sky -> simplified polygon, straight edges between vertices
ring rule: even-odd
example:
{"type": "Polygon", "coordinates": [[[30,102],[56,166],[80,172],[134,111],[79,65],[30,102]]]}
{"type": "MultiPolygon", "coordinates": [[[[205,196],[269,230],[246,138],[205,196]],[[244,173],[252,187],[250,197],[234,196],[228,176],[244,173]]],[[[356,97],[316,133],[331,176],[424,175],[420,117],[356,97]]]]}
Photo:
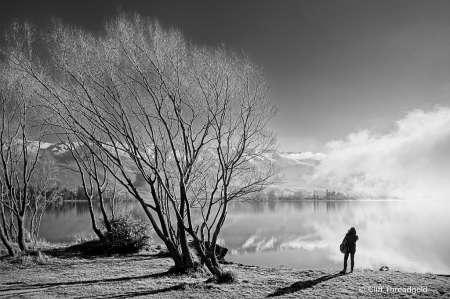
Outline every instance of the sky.
{"type": "Polygon", "coordinates": [[[279,149],[283,151],[301,151],[324,152],[330,151],[334,141],[347,140],[349,135],[367,131],[376,135],[389,134],[398,129],[398,122],[417,109],[426,112],[450,105],[450,1],[425,1],[322,0],[268,1],[264,0],[230,1],[104,1],[100,0],[82,1],[48,1],[0,0],[0,32],[15,19],[22,21],[26,19],[43,28],[53,16],[95,32],[100,31],[103,23],[117,15],[118,9],[158,19],[164,27],[180,29],[186,38],[197,44],[215,47],[224,44],[235,51],[243,51],[263,70],[272,87],[272,98],[281,111],[269,124],[270,128],[278,134],[279,149]]]}

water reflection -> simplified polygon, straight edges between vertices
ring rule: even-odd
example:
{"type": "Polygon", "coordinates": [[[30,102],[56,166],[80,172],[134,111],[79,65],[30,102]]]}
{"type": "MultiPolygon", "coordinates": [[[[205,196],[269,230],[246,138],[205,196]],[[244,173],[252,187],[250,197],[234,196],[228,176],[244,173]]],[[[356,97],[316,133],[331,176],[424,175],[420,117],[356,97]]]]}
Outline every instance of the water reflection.
{"type": "MultiPolygon", "coordinates": [[[[56,206],[50,206],[46,211],[42,219],[40,231],[41,236],[48,241],[53,243],[64,242],[72,242],[78,237],[87,237],[93,235],[89,211],[89,207],[87,202],[72,201],[56,206]]],[[[145,213],[141,212],[140,206],[133,202],[121,202],[120,211],[131,213],[139,217],[143,217],[145,213]]],[[[100,206],[96,204],[93,208],[98,218],[101,216],[100,206]]],[[[110,212],[110,207],[106,204],[106,210],[110,212]]]]}
{"type": "Polygon", "coordinates": [[[342,266],[342,254],[337,249],[346,231],[352,226],[356,227],[360,240],[357,245],[356,262],[357,267],[377,269],[383,265],[388,265],[392,269],[421,272],[450,273],[450,241],[443,237],[450,228],[447,213],[450,203],[446,202],[296,202],[270,203],[258,203],[247,206],[237,203],[233,205],[221,235],[225,246],[232,249],[232,256],[228,258],[233,261],[269,266],[286,265],[301,268],[338,268],[342,266]]]}
{"type": "MultiPolygon", "coordinates": [[[[362,202],[344,201],[330,202],[278,202],[232,203],[224,226],[220,235],[220,243],[230,249],[228,260],[243,263],[273,267],[283,265],[302,269],[341,268],[343,255],[337,249],[346,231],[352,226],[356,227],[360,239],[357,244],[356,267],[377,269],[386,264],[392,269],[411,271],[450,274],[450,241],[444,237],[450,229],[450,222],[447,215],[450,207],[450,202],[392,202],[382,201],[362,202]]],[[[73,240],[73,234],[81,235],[91,232],[88,208],[86,204],[78,203],[67,203],[60,207],[53,208],[45,214],[41,228],[42,236],[52,242],[65,242],[73,240]]],[[[137,203],[123,203],[123,210],[144,218],[143,211],[137,203]]]]}

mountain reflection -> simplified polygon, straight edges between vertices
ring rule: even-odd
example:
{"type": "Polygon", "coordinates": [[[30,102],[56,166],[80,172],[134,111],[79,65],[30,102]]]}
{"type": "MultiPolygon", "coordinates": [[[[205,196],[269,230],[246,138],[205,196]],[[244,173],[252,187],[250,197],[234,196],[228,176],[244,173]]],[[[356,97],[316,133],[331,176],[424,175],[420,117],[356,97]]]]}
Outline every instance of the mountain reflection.
{"type": "MultiPolygon", "coordinates": [[[[339,245],[348,229],[354,225],[360,238],[357,244],[356,267],[377,269],[384,265],[396,270],[450,274],[450,241],[444,237],[450,229],[450,222],[447,215],[450,207],[450,202],[378,201],[274,202],[235,202],[230,204],[228,216],[220,235],[219,242],[230,250],[226,260],[269,267],[283,265],[304,269],[341,268],[343,256],[339,251],[339,245]]],[[[73,235],[91,234],[88,206],[84,203],[66,203],[59,207],[54,207],[45,213],[41,229],[41,235],[51,242],[65,242],[73,240],[73,235]]],[[[139,205],[134,202],[125,202],[121,208],[140,217],[145,217],[139,205]]]]}

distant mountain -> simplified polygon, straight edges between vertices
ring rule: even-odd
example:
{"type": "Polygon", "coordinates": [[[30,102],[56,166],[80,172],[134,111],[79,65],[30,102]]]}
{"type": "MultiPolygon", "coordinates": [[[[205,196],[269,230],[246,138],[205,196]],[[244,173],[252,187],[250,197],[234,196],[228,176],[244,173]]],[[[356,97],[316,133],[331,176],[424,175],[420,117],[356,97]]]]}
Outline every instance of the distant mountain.
{"type": "MultiPolygon", "coordinates": [[[[81,178],[75,161],[69,149],[65,144],[61,143],[41,143],[41,149],[40,149],[42,153],[48,153],[53,156],[57,164],[61,169],[61,173],[59,176],[59,181],[61,186],[70,189],[74,190],[83,185],[82,184],[81,178]]],[[[138,174],[136,167],[125,158],[124,161],[125,166],[125,170],[129,173],[134,185],[137,187],[141,187],[145,184],[142,178],[142,175],[138,174]]],[[[32,144],[31,148],[37,149],[37,144],[32,144]]],[[[122,190],[124,188],[117,184],[118,190],[122,190]]],[[[101,180],[103,177],[100,171],[99,175],[101,180]]],[[[113,177],[110,175],[110,181],[113,182],[113,177]]]]}
{"type": "Polygon", "coordinates": [[[269,161],[273,161],[281,167],[285,179],[284,183],[279,186],[274,186],[273,190],[277,190],[278,195],[289,195],[299,191],[306,195],[312,195],[313,190],[322,192],[325,191],[320,188],[309,186],[309,179],[314,172],[316,167],[319,165],[322,159],[326,158],[326,155],[322,153],[302,152],[282,152],[274,150],[265,154],[262,159],[266,159],[269,161]]]}
{"type": "Polygon", "coordinates": [[[278,166],[282,168],[285,175],[286,180],[294,183],[297,182],[302,181],[303,176],[311,174],[314,170],[314,169],[326,155],[320,153],[302,152],[282,152],[273,150],[254,160],[258,163],[264,163],[275,162],[278,166]]]}
{"type": "MultiPolygon", "coordinates": [[[[282,185],[274,187],[283,192],[292,193],[298,191],[303,191],[307,193],[312,189],[307,185],[308,181],[308,177],[312,175],[315,169],[326,156],[325,154],[308,152],[285,152],[272,150],[255,159],[255,163],[264,164],[274,162],[282,169],[285,178],[285,182],[282,185]]],[[[54,157],[58,164],[63,170],[61,177],[62,186],[72,189],[76,188],[82,184],[79,174],[75,171],[77,170],[75,162],[67,146],[61,143],[41,143],[41,151],[50,153],[54,157]]],[[[145,181],[134,165],[125,156],[124,161],[126,170],[133,179],[133,183],[136,187],[147,189],[145,185],[145,181]]],[[[37,144],[33,146],[37,147],[37,144]]]]}

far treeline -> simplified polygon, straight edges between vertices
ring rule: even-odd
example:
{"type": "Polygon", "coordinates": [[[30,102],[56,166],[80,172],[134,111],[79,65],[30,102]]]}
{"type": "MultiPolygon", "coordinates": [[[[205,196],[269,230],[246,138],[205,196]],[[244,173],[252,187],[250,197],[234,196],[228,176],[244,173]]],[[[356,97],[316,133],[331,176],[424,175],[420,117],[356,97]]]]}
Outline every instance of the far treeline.
{"type": "Polygon", "coordinates": [[[97,35],[54,19],[45,31],[38,30],[29,23],[13,23],[6,32],[0,58],[0,130],[1,162],[0,237],[11,256],[16,254],[16,243],[22,253],[27,252],[26,234],[36,229],[39,216],[54,199],[49,189],[56,188],[62,170],[41,147],[41,142],[49,136],[56,138],[69,149],[82,182],[84,193],[89,202],[93,229],[101,240],[111,231],[115,216],[103,207],[106,195],[115,193],[118,187],[139,203],[157,235],[163,241],[174,264],[174,271],[186,272],[205,268],[219,279],[229,274],[222,270],[215,253],[219,233],[224,224],[230,201],[251,196],[280,181],[280,170],[273,164],[257,166],[253,161],[271,150],[276,143],[276,135],[267,128],[267,123],[278,111],[271,101],[269,85],[262,73],[245,55],[233,53],[224,47],[213,48],[199,47],[186,40],[179,31],[163,29],[159,23],[136,15],[122,14],[105,24],[102,32],[97,35]],[[137,174],[142,177],[151,193],[152,202],[145,201],[143,191],[132,184],[137,174]],[[101,203],[102,225],[98,224],[91,204],[95,196],[101,203]],[[193,219],[192,210],[200,211],[201,219],[193,219]]]}
{"type": "Polygon", "coordinates": [[[272,188],[266,192],[261,192],[257,193],[254,197],[255,200],[264,201],[285,201],[314,200],[350,200],[357,199],[353,196],[347,195],[343,193],[339,192],[326,190],[321,192],[313,190],[312,192],[304,191],[297,191],[288,193],[278,189],[272,188]]]}
{"type": "Polygon", "coordinates": [[[75,190],[64,187],[55,189],[56,192],[58,192],[57,196],[53,203],[56,204],[61,204],[65,201],[82,201],[87,202],[92,201],[102,201],[111,204],[118,203],[116,202],[121,201],[132,200],[125,194],[120,194],[120,196],[115,192],[111,190],[107,190],[101,194],[95,190],[92,192],[92,196],[88,196],[91,194],[91,191],[85,192],[84,187],[80,186],[75,190]]]}

